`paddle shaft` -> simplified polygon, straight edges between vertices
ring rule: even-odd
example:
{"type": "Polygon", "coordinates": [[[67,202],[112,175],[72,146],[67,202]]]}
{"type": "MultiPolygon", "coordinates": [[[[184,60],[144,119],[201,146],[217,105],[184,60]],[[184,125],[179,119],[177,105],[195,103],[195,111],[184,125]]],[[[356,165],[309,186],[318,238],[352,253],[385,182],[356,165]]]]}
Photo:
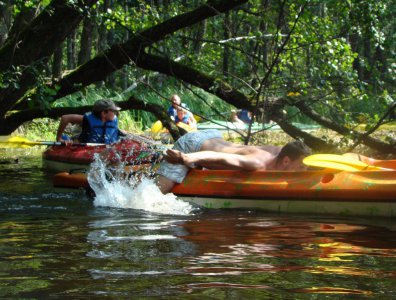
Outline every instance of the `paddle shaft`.
{"type": "Polygon", "coordinates": [[[72,143],[68,144],[65,142],[56,142],[44,141],[41,141],[37,142],[29,142],[28,144],[44,145],[53,146],[62,146],[66,145],[77,146],[102,146],[106,144],[102,143],[72,143]]]}
{"type": "Polygon", "coordinates": [[[62,142],[42,141],[0,141],[0,144],[11,144],[24,145],[28,145],[32,146],[37,145],[57,146],[71,145],[76,146],[99,146],[106,145],[103,143],[73,143],[67,144],[66,142],[62,142]]]}

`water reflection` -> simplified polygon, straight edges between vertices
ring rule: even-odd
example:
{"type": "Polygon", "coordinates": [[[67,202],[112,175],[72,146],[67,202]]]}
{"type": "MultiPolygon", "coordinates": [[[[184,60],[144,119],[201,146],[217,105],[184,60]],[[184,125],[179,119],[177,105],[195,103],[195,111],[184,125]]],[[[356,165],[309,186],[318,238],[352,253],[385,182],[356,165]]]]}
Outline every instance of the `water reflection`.
{"type": "MultiPolygon", "coordinates": [[[[139,218],[114,220],[114,217],[89,223],[91,230],[87,237],[92,249],[86,255],[101,261],[98,267],[88,270],[94,280],[117,280],[138,282],[144,286],[149,282],[156,282],[156,286],[172,295],[187,291],[192,295],[201,295],[213,292],[235,290],[237,295],[244,297],[252,293],[257,297],[271,292],[286,296],[302,294],[365,295],[375,294],[377,281],[392,291],[395,272],[383,270],[389,261],[394,262],[396,243],[394,232],[383,227],[376,227],[332,220],[324,223],[314,219],[306,220],[300,217],[266,217],[258,213],[226,211],[227,213],[203,212],[193,217],[171,219],[175,217],[142,214],[139,218]],[[372,239],[374,235],[386,241],[381,243],[382,248],[375,248],[372,239]],[[366,235],[370,231],[373,235],[366,235]]],[[[152,295],[152,291],[147,286],[138,292],[152,295]]]]}
{"type": "Polygon", "coordinates": [[[380,285],[387,295],[395,292],[394,283],[396,273],[394,269],[396,243],[394,232],[383,228],[330,220],[325,223],[318,220],[298,217],[278,217],[246,212],[203,212],[195,216],[181,217],[158,215],[140,211],[116,209],[94,209],[85,216],[48,215],[41,219],[35,217],[4,220],[0,223],[1,267],[3,274],[0,280],[5,289],[1,290],[0,295],[27,295],[31,297],[41,293],[58,296],[71,295],[78,297],[83,295],[116,297],[122,295],[141,297],[158,295],[177,296],[187,292],[192,296],[203,296],[213,292],[219,296],[233,291],[237,297],[243,298],[252,295],[257,298],[273,293],[297,299],[303,294],[362,295],[377,295],[380,285]],[[371,239],[375,236],[383,241],[379,243],[371,239]],[[22,287],[17,283],[27,283],[22,287]]]}
{"type": "Polygon", "coordinates": [[[394,279],[396,271],[378,271],[378,266],[384,267],[383,262],[390,258],[393,263],[395,258],[396,237],[393,231],[384,228],[344,223],[322,223],[315,221],[305,221],[298,219],[270,218],[266,220],[261,217],[241,218],[231,216],[225,220],[223,215],[221,219],[214,218],[193,220],[182,225],[188,234],[182,238],[193,243],[197,246],[199,254],[189,260],[190,266],[186,267],[186,271],[197,277],[215,277],[214,282],[210,280],[204,284],[198,283],[188,287],[192,288],[206,286],[216,286],[217,278],[232,277],[250,277],[254,274],[259,275],[261,279],[273,281],[272,289],[285,288],[282,284],[286,282],[292,292],[302,293],[359,294],[369,295],[375,291],[365,289],[347,288],[350,280],[357,283],[366,281],[373,282],[373,278],[394,279]],[[334,287],[323,286],[327,279],[332,283],[334,287]],[[300,284],[300,288],[292,287],[296,284],[300,284]],[[267,274],[272,274],[270,279],[267,274]]]}

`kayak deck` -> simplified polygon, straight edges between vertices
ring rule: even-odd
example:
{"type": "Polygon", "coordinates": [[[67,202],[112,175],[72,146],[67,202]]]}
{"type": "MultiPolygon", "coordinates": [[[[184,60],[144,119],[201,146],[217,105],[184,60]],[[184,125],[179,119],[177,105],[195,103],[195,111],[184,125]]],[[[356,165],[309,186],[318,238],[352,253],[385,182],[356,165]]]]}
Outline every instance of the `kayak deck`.
{"type": "Polygon", "coordinates": [[[62,170],[88,168],[89,164],[94,161],[95,155],[99,155],[109,163],[118,163],[120,162],[128,164],[142,164],[150,162],[155,158],[158,151],[155,147],[155,145],[150,146],[135,140],[123,140],[117,143],[109,145],[88,146],[74,145],[51,146],[42,154],[44,166],[50,169],[61,171],[62,170]]]}
{"type": "Polygon", "coordinates": [[[330,200],[334,199],[355,200],[359,201],[368,200],[372,201],[391,200],[395,199],[396,191],[396,171],[362,171],[356,172],[324,171],[305,171],[301,172],[287,171],[264,171],[248,172],[221,170],[192,170],[181,184],[176,185],[172,192],[178,195],[188,196],[223,197],[264,198],[283,199],[311,199],[330,200]]]}

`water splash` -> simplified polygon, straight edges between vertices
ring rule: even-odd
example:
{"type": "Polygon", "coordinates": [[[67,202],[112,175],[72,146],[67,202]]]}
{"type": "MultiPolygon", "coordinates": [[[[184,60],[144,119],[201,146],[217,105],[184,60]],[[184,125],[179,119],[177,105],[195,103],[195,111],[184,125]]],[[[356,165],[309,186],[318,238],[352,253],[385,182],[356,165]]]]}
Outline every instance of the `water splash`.
{"type": "Polygon", "coordinates": [[[123,163],[110,166],[99,155],[95,155],[95,159],[88,172],[88,182],[95,193],[94,206],[100,206],[122,208],[138,209],[161,214],[184,215],[188,215],[192,213],[194,208],[188,203],[178,199],[175,195],[171,193],[164,195],[155,183],[153,179],[149,178],[152,172],[151,168],[143,168],[131,174],[123,163]]]}

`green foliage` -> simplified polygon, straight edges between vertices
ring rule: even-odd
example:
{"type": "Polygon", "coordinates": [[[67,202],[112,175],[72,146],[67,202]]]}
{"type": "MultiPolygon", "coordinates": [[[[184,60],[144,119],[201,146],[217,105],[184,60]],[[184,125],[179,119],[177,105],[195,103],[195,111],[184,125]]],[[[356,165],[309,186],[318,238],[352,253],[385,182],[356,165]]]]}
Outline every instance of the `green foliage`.
{"type": "MultiPolygon", "coordinates": [[[[264,7],[262,0],[249,1],[248,9],[229,11],[225,25],[225,15],[220,15],[181,31],[172,37],[158,43],[152,50],[189,65],[213,77],[224,78],[223,66],[226,45],[231,54],[228,58],[229,70],[228,80],[233,87],[253,96],[262,83],[265,87],[260,91],[267,96],[284,96],[292,91],[311,98],[323,98],[323,101],[316,101],[314,107],[325,116],[349,126],[363,118],[355,117],[367,113],[374,107],[380,113],[386,110],[388,103],[376,101],[378,92],[361,77],[361,70],[356,69],[358,65],[370,72],[372,81],[383,85],[386,79],[379,70],[380,65],[371,65],[366,53],[361,52],[359,48],[363,40],[372,43],[371,56],[376,46],[389,52],[393,44],[390,40],[389,24],[394,24],[386,1],[363,1],[359,0],[347,1],[309,1],[309,5],[301,10],[306,1],[285,2],[284,6],[276,1],[268,1],[264,7]],[[275,66],[267,81],[263,82],[271,64],[275,66]],[[204,32],[204,41],[196,43],[200,32],[204,32]],[[284,51],[279,47],[289,38],[284,51]],[[227,30],[229,38],[224,35],[227,30]]],[[[198,1],[182,7],[180,1],[173,1],[165,5],[157,5],[143,1],[134,1],[127,7],[117,4],[97,16],[109,29],[113,29],[122,36],[125,29],[133,33],[140,31],[198,6],[198,1]]],[[[192,90],[168,80],[156,84],[154,79],[149,90],[144,84],[133,92],[136,96],[148,102],[169,106],[168,100],[171,94],[178,93],[194,112],[207,116],[221,117],[212,106],[218,107],[221,101],[205,93],[202,98],[211,100],[205,102],[195,94],[203,91],[192,90]]],[[[153,121],[153,116],[145,112],[133,112],[133,118],[145,128],[153,121]]],[[[286,111],[297,121],[309,122],[308,118],[300,116],[296,109],[289,107],[286,111]]],[[[131,81],[142,73],[131,68],[125,72],[131,73],[131,81]]],[[[388,67],[396,73],[396,64],[390,63],[388,67]]],[[[224,103],[221,111],[229,111],[230,107],[224,103]]],[[[380,93],[394,93],[383,88],[380,93]]],[[[366,121],[371,123],[377,119],[369,117],[366,121]]]]}
{"type": "Polygon", "coordinates": [[[56,132],[58,127],[59,121],[46,118],[40,118],[33,121],[27,122],[22,126],[18,130],[17,135],[22,136],[30,140],[37,141],[55,141],[56,137],[56,132]]]}
{"type": "MultiPolygon", "coordinates": [[[[13,3],[13,10],[14,14],[19,14],[19,13],[28,9],[34,9],[38,7],[44,8],[45,7],[52,1],[50,0],[14,0],[13,3]]],[[[74,2],[72,1],[71,1],[69,2],[74,2]]]]}
{"type": "Polygon", "coordinates": [[[16,67],[11,65],[10,70],[10,71],[2,73],[0,73],[0,88],[7,88],[11,86],[12,87],[16,89],[20,88],[19,87],[19,81],[21,77],[22,73],[22,69],[20,66],[16,67]]]}

